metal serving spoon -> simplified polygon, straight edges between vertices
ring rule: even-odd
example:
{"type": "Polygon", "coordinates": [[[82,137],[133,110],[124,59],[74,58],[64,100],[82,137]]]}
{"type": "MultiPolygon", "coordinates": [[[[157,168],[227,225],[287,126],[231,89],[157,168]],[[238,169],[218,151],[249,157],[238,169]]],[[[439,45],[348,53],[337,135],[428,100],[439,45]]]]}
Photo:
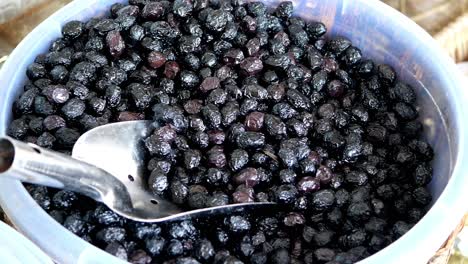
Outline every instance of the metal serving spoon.
{"type": "Polygon", "coordinates": [[[157,222],[179,218],[185,218],[200,214],[225,213],[239,212],[248,209],[259,209],[274,205],[274,203],[250,203],[234,204],[194,210],[184,212],[176,205],[154,194],[148,189],[146,181],[143,176],[145,169],[144,159],[143,140],[151,133],[153,125],[151,121],[130,121],[110,124],[92,129],[81,136],[73,147],[72,157],[13,139],[9,137],[0,137],[0,177],[7,177],[29,183],[74,191],[80,193],[105,204],[116,213],[130,219],[143,222],[157,222]]]}

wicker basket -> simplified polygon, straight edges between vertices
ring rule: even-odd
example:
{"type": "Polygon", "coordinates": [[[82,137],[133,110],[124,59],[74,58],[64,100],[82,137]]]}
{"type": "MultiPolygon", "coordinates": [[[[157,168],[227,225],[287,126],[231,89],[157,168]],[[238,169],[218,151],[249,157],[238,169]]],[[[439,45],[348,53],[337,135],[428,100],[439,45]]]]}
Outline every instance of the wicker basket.
{"type": "Polygon", "coordinates": [[[5,22],[15,17],[16,16],[21,14],[26,10],[43,2],[45,2],[45,0],[0,0],[0,24],[5,22]]]}
{"type": "MultiPolygon", "coordinates": [[[[454,230],[447,240],[431,259],[428,264],[445,264],[449,263],[450,259],[454,252],[454,247],[456,239],[459,233],[465,228],[467,228],[468,224],[468,212],[460,222],[456,229],[454,230]]],[[[458,264],[458,262],[454,262],[454,264],[456,263],[458,264]]]]}
{"type": "Polygon", "coordinates": [[[438,33],[434,37],[456,62],[460,62],[466,60],[468,57],[468,12],[466,12],[458,17],[455,21],[451,23],[438,33]]]}
{"type": "Polygon", "coordinates": [[[468,10],[468,0],[385,0],[386,3],[399,10],[427,30],[429,33],[434,34],[442,29],[456,17],[468,10]]]}
{"type": "Polygon", "coordinates": [[[431,33],[440,44],[457,63],[468,59],[468,0],[383,0],[389,5],[399,10],[431,33]]]}

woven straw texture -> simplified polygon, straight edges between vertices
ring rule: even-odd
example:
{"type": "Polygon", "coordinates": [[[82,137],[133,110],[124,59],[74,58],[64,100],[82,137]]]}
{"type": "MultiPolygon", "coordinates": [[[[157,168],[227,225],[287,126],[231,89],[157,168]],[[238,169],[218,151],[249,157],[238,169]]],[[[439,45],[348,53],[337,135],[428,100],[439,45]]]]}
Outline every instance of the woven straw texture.
{"type": "Polygon", "coordinates": [[[440,44],[457,63],[468,59],[468,0],[384,0],[386,3],[402,12],[428,31],[440,44]]]}

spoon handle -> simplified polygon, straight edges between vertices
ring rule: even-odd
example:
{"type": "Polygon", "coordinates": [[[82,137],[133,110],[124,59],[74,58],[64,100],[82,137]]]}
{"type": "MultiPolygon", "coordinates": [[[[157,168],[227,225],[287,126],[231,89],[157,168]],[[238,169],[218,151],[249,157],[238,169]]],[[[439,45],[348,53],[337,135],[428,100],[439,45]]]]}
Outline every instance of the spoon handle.
{"type": "Polygon", "coordinates": [[[29,183],[73,191],[78,192],[99,201],[111,190],[108,186],[112,186],[111,182],[113,177],[105,171],[99,168],[66,155],[45,149],[30,143],[26,143],[7,137],[0,137],[0,177],[6,177],[29,183]]]}

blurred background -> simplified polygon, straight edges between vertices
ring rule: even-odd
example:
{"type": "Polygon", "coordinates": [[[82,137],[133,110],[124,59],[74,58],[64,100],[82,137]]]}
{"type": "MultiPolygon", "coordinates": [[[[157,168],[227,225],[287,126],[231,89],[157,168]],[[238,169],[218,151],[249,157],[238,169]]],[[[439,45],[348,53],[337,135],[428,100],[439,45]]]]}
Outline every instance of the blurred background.
{"type": "MultiPolygon", "coordinates": [[[[382,1],[403,13],[417,23],[436,39],[441,46],[458,64],[460,69],[468,76],[468,63],[463,61],[468,60],[468,0],[382,0],[382,1]]],[[[17,44],[38,24],[54,12],[72,0],[0,0],[0,67],[17,44]]],[[[468,223],[468,214],[455,231],[430,262],[432,264],[448,263],[453,264],[468,264],[468,259],[462,255],[468,256],[468,228],[464,228],[468,223]]],[[[0,220],[2,218],[0,208],[0,220]]]]}

